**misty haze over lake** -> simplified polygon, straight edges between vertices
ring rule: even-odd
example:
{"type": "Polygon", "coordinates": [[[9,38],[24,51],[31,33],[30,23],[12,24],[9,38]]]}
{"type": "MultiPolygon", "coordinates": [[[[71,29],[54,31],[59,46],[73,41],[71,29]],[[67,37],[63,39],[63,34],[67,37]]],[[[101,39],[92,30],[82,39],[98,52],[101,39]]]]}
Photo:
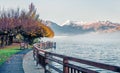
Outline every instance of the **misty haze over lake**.
{"type": "Polygon", "coordinates": [[[119,59],[120,55],[120,32],[116,32],[112,33],[94,33],[78,35],[64,36],[56,36],[52,39],[50,39],[44,38],[43,40],[49,41],[47,40],[55,41],[57,44],[57,48],[56,50],[52,50],[52,52],[53,52],[66,55],[75,57],[88,60],[99,62],[112,65],[120,66],[120,57],[119,59]]]}

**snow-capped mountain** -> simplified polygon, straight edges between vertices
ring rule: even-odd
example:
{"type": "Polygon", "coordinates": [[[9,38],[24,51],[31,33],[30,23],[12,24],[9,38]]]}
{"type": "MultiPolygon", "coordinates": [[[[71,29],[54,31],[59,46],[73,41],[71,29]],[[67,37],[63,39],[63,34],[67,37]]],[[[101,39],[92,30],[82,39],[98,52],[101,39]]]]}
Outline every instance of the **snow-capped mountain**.
{"type": "Polygon", "coordinates": [[[85,22],[73,21],[68,20],[66,21],[62,24],[62,26],[67,25],[80,26],[84,24],[85,24],[85,22]]]}
{"type": "Polygon", "coordinates": [[[63,35],[74,34],[81,34],[93,32],[103,32],[101,33],[105,32],[103,33],[113,32],[120,31],[120,24],[118,23],[113,23],[109,21],[100,21],[87,23],[76,21],[71,21],[67,20],[66,22],[62,24],[62,26],[59,25],[53,22],[49,21],[45,21],[44,23],[48,25],[48,26],[52,28],[56,35],[61,35],[65,34],[63,35]]]}

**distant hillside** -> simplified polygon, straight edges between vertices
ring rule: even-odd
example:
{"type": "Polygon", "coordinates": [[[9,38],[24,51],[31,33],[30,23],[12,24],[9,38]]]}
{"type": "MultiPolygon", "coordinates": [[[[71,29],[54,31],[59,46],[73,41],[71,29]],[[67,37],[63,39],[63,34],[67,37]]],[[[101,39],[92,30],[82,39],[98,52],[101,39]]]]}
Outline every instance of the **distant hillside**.
{"type": "Polygon", "coordinates": [[[63,24],[62,25],[62,26],[59,25],[53,22],[49,21],[44,21],[45,24],[52,28],[56,35],[70,35],[74,34],[72,35],[77,34],[82,34],[94,32],[103,33],[113,32],[120,31],[120,24],[118,23],[113,23],[109,21],[100,21],[88,23],[83,23],[76,21],[67,21],[63,24]]]}

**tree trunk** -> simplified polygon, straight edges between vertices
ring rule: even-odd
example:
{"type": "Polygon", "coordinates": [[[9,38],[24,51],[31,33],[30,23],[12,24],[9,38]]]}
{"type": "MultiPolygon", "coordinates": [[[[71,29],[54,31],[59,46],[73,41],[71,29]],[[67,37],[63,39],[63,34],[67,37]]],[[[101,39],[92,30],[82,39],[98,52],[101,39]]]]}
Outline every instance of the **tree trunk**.
{"type": "Polygon", "coordinates": [[[4,45],[4,36],[2,34],[1,38],[1,42],[0,46],[3,47],[4,45]]]}
{"type": "Polygon", "coordinates": [[[13,42],[13,36],[9,36],[9,44],[10,46],[13,42]]]}

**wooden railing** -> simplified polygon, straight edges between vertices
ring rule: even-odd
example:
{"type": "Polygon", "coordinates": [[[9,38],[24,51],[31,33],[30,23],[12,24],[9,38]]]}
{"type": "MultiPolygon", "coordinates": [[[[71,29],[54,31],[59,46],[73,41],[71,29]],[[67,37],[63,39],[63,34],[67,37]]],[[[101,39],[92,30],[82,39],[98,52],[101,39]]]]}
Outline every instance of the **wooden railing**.
{"type": "Polygon", "coordinates": [[[113,72],[117,72],[120,73],[120,67],[116,66],[114,66],[106,64],[96,62],[85,60],[72,57],[67,56],[54,53],[48,52],[44,50],[42,50],[38,45],[40,44],[34,44],[33,49],[34,60],[35,58],[37,62],[37,64],[39,64],[44,68],[45,72],[46,73],[51,73],[48,68],[52,68],[53,69],[59,73],[100,73],[94,70],[89,69],[84,67],[80,67],[82,66],[77,63],[83,64],[90,65],[88,66],[93,66],[97,68],[108,70],[113,72]],[[58,64],[62,65],[63,69],[62,67],[62,70],[58,68],[53,65],[51,65],[51,61],[54,62],[58,63],[58,64]],[[78,64],[76,65],[73,63],[71,62],[74,62],[78,64]]]}

